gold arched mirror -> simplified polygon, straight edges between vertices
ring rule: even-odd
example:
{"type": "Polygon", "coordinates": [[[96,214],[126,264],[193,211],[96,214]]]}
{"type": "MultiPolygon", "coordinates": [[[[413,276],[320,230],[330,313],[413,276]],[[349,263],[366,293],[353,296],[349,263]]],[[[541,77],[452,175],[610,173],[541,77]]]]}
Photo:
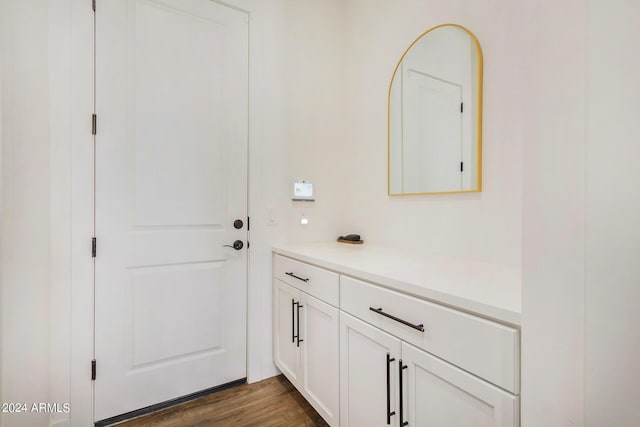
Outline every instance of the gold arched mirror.
{"type": "Polygon", "coordinates": [[[482,188],[481,148],[482,98],[482,53],[477,39],[469,30],[457,24],[444,24],[430,29],[418,37],[405,51],[395,69],[389,90],[388,137],[388,195],[405,195],[468,192],[479,192],[482,188]]]}

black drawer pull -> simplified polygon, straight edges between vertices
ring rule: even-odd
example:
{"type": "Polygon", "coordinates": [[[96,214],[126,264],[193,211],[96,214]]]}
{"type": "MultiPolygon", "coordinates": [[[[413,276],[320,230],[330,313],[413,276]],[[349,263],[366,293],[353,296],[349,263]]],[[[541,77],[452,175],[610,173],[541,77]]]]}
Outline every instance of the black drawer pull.
{"type": "Polygon", "coordinates": [[[403,369],[407,369],[408,365],[403,365],[401,358],[399,361],[399,423],[401,427],[403,427],[409,424],[408,421],[404,421],[403,400],[403,369]]]}
{"type": "Polygon", "coordinates": [[[309,278],[303,278],[296,275],[292,272],[285,272],[285,274],[292,277],[302,281],[307,282],[309,281],[309,278]]]}
{"type": "Polygon", "coordinates": [[[382,308],[379,308],[369,307],[369,310],[386,317],[401,323],[412,328],[417,330],[421,332],[424,332],[424,325],[422,324],[416,325],[392,315],[384,312],[382,308]]]}
{"type": "Polygon", "coordinates": [[[386,358],[386,394],[387,402],[386,400],[387,406],[387,425],[391,425],[391,416],[395,415],[395,411],[391,411],[390,404],[391,404],[390,375],[390,366],[391,362],[395,361],[395,358],[391,358],[390,353],[387,353],[386,358]]]}
{"type": "Polygon", "coordinates": [[[298,303],[296,303],[293,298],[291,301],[292,303],[291,314],[292,312],[292,323],[291,321],[292,329],[292,343],[295,343],[295,337],[296,339],[295,330],[295,305],[298,303]]]}
{"type": "Polygon", "coordinates": [[[300,309],[305,307],[298,302],[297,303],[297,331],[296,340],[297,338],[296,346],[300,348],[300,342],[303,342],[304,340],[300,338],[300,309]]]}

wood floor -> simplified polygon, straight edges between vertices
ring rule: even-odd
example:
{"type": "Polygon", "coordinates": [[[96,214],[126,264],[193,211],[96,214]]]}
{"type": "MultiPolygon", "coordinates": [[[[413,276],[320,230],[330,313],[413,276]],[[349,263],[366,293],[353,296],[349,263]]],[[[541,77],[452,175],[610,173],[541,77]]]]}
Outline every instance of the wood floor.
{"type": "Polygon", "coordinates": [[[280,375],[251,385],[246,384],[216,393],[173,407],[132,420],[117,424],[118,427],[140,427],[144,426],[165,427],[204,426],[327,426],[327,424],[299,393],[284,376],[280,375]]]}

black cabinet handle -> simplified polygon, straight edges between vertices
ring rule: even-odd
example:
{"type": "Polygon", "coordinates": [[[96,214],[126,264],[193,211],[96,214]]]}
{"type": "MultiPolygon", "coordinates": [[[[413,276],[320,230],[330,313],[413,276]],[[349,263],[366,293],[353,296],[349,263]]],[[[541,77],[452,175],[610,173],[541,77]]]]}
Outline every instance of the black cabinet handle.
{"type": "Polygon", "coordinates": [[[291,302],[292,303],[291,310],[292,320],[291,324],[292,328],[292,343],[296,342],[295,341],[296,336],[295,335],[295,308],[296,302],[295,304],[294,299],[292,299],[291,302]]]}
{"type": "Polygon", "coordinates": [[[305,340],[301,339],[300,338],[300,309],[304,306],[299,303],[295,303],[297,304],[297,337],[296,335],[297,341],[297,347],[300,347],[300,342],[302,342],[305,340]]]}
{"type": "Polygon", "coordinates": [[[408,421],[404,421],[403,410],[403,370],[409,366],[403,364],[401,358],[399,361],[399,419],[401,427],[408,425],[408,421]]]}
{"type": "Polygon", "coordinates": [[[296,275],[292,272],[285,272],[285,274],[292,277],[302,281],[304,282],[308,282],[309,280],[309,278],[304,278],[296,275]]]}
{"type": "Polygon", "coordinates": [[[391,416],[395,415],[395,411],[392,412],[390,406],[391,402],[390,387],[390,368],[391,362],[395,361],[395,358],[391,358],[390,353],[386,353],[386,390],[387,396],[386,394],[387,399],[386,404],[387,402],[387,425],[391,425],[391,416]]]}
{"type": "Polygon", "coordinates": [[[422,324],[417,324],[419,325],[414,324],[390,314],[384,312],[382,308],[379,308],[369,307],[369,310],[403,324],[417,330],[421,332],[424,332],[424,325],[422,324]]]}

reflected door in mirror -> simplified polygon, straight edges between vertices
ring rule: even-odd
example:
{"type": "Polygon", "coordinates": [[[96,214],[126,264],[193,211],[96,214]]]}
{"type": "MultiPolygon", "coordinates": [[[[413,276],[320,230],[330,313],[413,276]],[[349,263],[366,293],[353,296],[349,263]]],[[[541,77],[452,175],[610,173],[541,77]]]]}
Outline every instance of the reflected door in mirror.
{"type": "Polygon", "coordinates": [[[445,25],[429,31],[413,43],[403,56],[395,72],[390,89],[389,100],[389,195],[479,191],[481,187],[480,146],[480,85],[481,55],[474,37],[463,28],[453,25],[445,25]]]}

